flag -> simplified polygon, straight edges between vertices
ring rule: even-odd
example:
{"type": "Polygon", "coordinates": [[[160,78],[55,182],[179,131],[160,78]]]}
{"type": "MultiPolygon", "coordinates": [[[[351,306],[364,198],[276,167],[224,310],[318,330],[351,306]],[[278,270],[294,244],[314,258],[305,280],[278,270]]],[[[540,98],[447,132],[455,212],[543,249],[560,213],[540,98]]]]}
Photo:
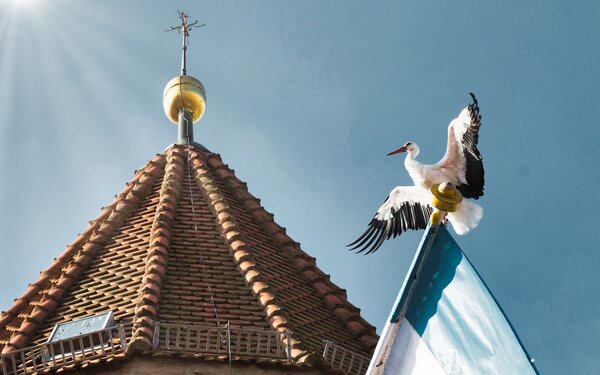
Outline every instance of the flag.
{"type": "Polygon", "coordinates": [[[366,375],[519,375],[538,374],[537,370],[510,323],[478,273],[443,225],[427,228],[407,276],[402,286],[395,305],[383,331],[366,375]]]}

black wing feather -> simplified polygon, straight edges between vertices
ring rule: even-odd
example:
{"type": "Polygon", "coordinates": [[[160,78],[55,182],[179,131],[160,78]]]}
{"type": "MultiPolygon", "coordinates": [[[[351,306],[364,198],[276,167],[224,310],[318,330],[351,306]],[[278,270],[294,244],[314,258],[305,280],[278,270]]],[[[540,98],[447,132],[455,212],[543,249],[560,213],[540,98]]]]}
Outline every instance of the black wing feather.
{"type": "Polygon", "coordinates": [[[478,134],[481,123],[481,116],[479,112],[478,102],[474,94],[470,93],[474,103],[469,104],[468,109],[471,121],[470,125],[463,135],[462,142],[463,151],[466,161],[466,184],[457,186],[457,188],[465,198],[470,198],[477,199],[484,195],[484,171],[482,158],[477,147],[479,135],[478,134]]]}
{"type": "Polygon", "coordinates": [[[431,214],[434,210],[431,206],[418,203],[413,203],[405,202],[398,211],[393,212],[392,216],[388,221],[379,220],[374,217],[370,222],[365,232],[356,240],[347,246],[352,250],[357,250],[357,254],[366,251],[365,255],[376,251],[380,248],[384,241],[397,236],[409,229],[414,230],[421,230],[426,228],[431,214]]]}

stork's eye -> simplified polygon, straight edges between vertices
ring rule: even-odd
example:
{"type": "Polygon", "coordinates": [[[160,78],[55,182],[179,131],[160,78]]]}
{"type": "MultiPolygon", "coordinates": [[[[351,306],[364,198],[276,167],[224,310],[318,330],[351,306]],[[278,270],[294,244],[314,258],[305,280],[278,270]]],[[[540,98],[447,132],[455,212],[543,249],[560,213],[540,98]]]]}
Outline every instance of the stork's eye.
{"type": "Polygon", "coordinates": [[[405,146],[409,146],[413,144],[409,142],[405,144],[405,146]]]}

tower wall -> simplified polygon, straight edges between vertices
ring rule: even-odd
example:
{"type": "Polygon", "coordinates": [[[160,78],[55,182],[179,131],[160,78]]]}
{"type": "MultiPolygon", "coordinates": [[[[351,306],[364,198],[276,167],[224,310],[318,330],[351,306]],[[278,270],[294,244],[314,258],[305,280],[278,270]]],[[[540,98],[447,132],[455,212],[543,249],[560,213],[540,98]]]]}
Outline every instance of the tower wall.
{"type": "MultiPolygon", "coordinates": [[[[79,370],[78,373],[89,375],[97,374],[108,375],[219,375],[230,374],[230,368],[227,359],[211,361],[199,360],[194,358],[142,357],[135,357],[121,364],[116,364],[109,367],[96,367],[86,370],[79,370]]],[[[266,362],[262,363],[252,363],[249,361],[238,361],[233,362],[231,368],[231,374],[236,375],[277,375],[286,374],[309,375],[339,374],[341,372],[316,368],[312,369],[302,368],[296,365],[284,365],[266,362]]]]}

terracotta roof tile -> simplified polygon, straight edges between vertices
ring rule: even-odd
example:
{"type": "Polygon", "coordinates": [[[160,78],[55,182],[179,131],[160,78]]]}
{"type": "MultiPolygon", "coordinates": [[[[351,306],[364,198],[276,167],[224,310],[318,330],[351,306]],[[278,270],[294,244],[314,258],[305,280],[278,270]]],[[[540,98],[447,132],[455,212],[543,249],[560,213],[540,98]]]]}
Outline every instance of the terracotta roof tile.
{"type": "Polygon", "coordinates": [[[294,332],[292,339],[293,356],[297,362],[311,361],[314,353],[320,352],[325,338],[345,348],[368,356],[378,340],[374,328],[360,317],[359,310],[347,301],[346,292],[331,282],[329,278],[286,232],[248,191],[247,187],[217,155],[200,148],[173,145],[138,171],[124,190],[53,263],[0,318],[0,348],[5,352],[28,345],[45,342],[53,327],[58,323],[112,310],[117,321],[134,323],[129,348],[131,352],[151,349],[155,322],[192,325],[229,323],[235,327],[294,332]]]}
{"type": "Polygon", "coordinates": [[[150,241],[144,274],[135,311],[132,341],[130,345],[133,349],[147,350],[151,348],[152,342],[153,325],[156,320],[158,309],[160,291],[163,277],[166,270],[168,251],[171,241],[171,228],[175,214],[176,206],[181,188],[183,164],[183,153],[181,149],[173,147],[167,153],[167,162],[165,168],[165,175],[162,182],[159,200],[150,233],[150,241]],[[149,317],[143,320],[142,317],[149,317]]]}

